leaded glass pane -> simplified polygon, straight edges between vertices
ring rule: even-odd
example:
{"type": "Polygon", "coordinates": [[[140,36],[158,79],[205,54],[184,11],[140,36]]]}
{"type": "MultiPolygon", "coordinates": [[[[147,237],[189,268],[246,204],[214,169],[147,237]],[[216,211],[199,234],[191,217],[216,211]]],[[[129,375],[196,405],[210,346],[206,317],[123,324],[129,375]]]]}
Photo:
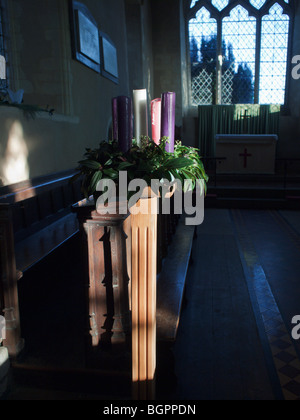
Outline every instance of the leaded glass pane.
{"type": "Polygon", "coordinates": [[[255,7],[258,9],[260,9],[266,2],[266,0],[250,0],[250,3],[255,7]]]}
{"type": "Polygon", "coordinates": [[[239,5],[231,11],[230,16],[223,19],[223,44],[222,89],[222,103],[226,104],[237,103],[254,103],[255,60],[256,54],[256,18],[250,17],[248,11],[239,5]]]}
{"type": "MultiPolygon", "coordinates": [[[[288,45],[290,25],[290,17],[283,14],[283,5],[266,0],[240,0],[228,16],[222,18],[222,43],[218,46],[217,21],[211,17],[210,12],[203,6],[204,2],[197,0],[191,0],[191,8],[199,4],[201,8],[194,19],[190,20],[189,31],[192,80],[192,100],[194,105],[217,103],[229,104],[234,103],[254,103],[254,90],[259,94],[258,103],[276,103],[283,104],[285,99],[288,53],[288,45]],[[256,8],[261,17],[261,51],[256,52],[257,19],[249,14],[245,4],[251,5],[256,8]],[[266,4],[271,4],[268,14],[264,16],[266,4]],[[256,75],[256,64],[260,64],[260,74],[256,75]],[[260,56],[260,63],[255,62],[260,56]]],[[[225,7],[231,4],[230,0],[206,0],[206,5],[214,5],[216,14],[221,14],[225,7]]],[[[290,4],[290,0],[284,0],[285,3],[290,4]]]]}
{"type": "Polygon", "coordinates": [[[216,7],[219,11],[223,10],[229,3],[229,0],[212,0],[212,5],[216,7]]]}
{"type": "Polygon", "coordinates": [[[206,8],[202,7],[197,13],[195,18],[190,20],[189,25],[190,48],[191,62],[192,94],[192,101],[193,105],[208,104],[212,104],[215,100],[216,69],[217,55],[217,24],[216,20],[211,18],[209,13],[206,8]]]}
{"type": "Polygon", "coordinates": [[[261,55],[260,80],[259,101],[261,104],[272,103],[284,104],[285,98],[286,79],[287,69],[288,40],[290,19],[289,16],[283,14],[283,9],[277,2],[270,10],[268,15],[264,16],[262,20],[262,32],[261,55]]]}

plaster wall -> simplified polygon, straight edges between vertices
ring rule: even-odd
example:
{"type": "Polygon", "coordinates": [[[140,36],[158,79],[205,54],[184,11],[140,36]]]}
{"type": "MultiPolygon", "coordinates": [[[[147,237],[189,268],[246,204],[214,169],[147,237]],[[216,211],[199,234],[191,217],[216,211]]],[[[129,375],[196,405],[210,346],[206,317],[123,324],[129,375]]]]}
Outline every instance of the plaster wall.
{"type": "Polygon", "coordinates": [[[111,120],[111,100],[114,96],[130,94],[128,62],[127,57],[127,25],[124,0],[82,0],[89,9],[98,24],[100,30],[106,33],[116,45],[118,53],[119,77],[119,84],[115,84],[72,58],[68,4],[68,0],[8,0],[8,5],[11,41],[10,47],[11,55],[11,66],[13,71],[12,86],[13,90],[24,89],[24,103],[37,105],[56,109],[53,117],[38,114],[34,120],[27,120],[20,110],[4,107],[0,107],[0,177],[4,184],[20,181],[24,179],[7,179],[3,171],[8,159],[13,163],[12,148],[19,148],[26,156],[28,170],[25,179],[73,168],[82,157],[86,147],[96,147],[101,140],[107,139],[111,120]],[[12,142],[14,136],[19,138],[12,142]]]}
{"type": "Polygon", "coordinates": [[[176,125],[182,126],[182,80],[181,57],[181,45],[180,8],[181,0],[152,0],[152,16],[153,48],[154,84],[154,97],[160,97],[163,92],[171,91],[176,93],[176,125]]]}

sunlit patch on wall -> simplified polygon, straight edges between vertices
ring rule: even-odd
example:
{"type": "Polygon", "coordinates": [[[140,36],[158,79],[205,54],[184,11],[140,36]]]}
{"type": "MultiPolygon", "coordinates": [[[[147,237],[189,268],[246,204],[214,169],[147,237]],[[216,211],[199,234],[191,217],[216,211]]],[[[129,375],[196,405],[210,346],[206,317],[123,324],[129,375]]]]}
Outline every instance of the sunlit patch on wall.
{"type": "Polygon", "coordinates": [[[22,125],[19,121],[14,121],[10,127],[8,134],[7,146],[4,155],[2,168],[2,172],[0,175],[3,179],[5,185],[9,185],[29,179],[28,151],[27,145],[24,137],[24,133],[22,125]]]}

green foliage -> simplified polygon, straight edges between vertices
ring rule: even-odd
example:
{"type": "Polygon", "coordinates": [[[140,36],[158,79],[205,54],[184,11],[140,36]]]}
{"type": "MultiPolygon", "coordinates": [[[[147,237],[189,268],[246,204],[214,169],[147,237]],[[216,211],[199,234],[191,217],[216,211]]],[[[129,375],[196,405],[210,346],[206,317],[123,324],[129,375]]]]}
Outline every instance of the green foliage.
{"type": "Polygon", "coordinates": [[[127,153],[123,154],[116,141],[102,141],[98,149],[86,149],[85,158],[79,162],[78,172],[73,179],[83,176],[82,190],[84,194],[87,198],[95,193],[98,182],[103,179],[113,179],[117,184],[119,177],[119,172],[126,170],[129,184],[134,179],[143,179],[150,187],[152,179],[166,179],[170,181],[175,178],[182,182],[186,179],[190,179],[192,183],[193,189],[196,185],[197,179],[204,180],[205,186],[208,179],[202,162],[197,149],[185,146],[180,142],[176,143],[174,153],[169,153],[165,150],[168,139],[165,136],[161,141],[160,145],[157,145],[147,137],[142,139],[142,145],[140,148],[134,139],[132,146],[127,153]]]}

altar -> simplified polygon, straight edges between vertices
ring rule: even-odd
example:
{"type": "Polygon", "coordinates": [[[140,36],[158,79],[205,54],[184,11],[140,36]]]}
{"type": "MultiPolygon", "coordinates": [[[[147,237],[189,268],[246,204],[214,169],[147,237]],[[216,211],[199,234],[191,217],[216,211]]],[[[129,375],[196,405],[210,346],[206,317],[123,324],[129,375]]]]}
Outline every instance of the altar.
{"type": "Polygon", "coordinates": [[[278,137],[277,135],[229,135],[224,135],[218,134],[216,137],[216,157],[227,158],[217,161],[217,174],[275,174],[275,162],[278,137]]]}

